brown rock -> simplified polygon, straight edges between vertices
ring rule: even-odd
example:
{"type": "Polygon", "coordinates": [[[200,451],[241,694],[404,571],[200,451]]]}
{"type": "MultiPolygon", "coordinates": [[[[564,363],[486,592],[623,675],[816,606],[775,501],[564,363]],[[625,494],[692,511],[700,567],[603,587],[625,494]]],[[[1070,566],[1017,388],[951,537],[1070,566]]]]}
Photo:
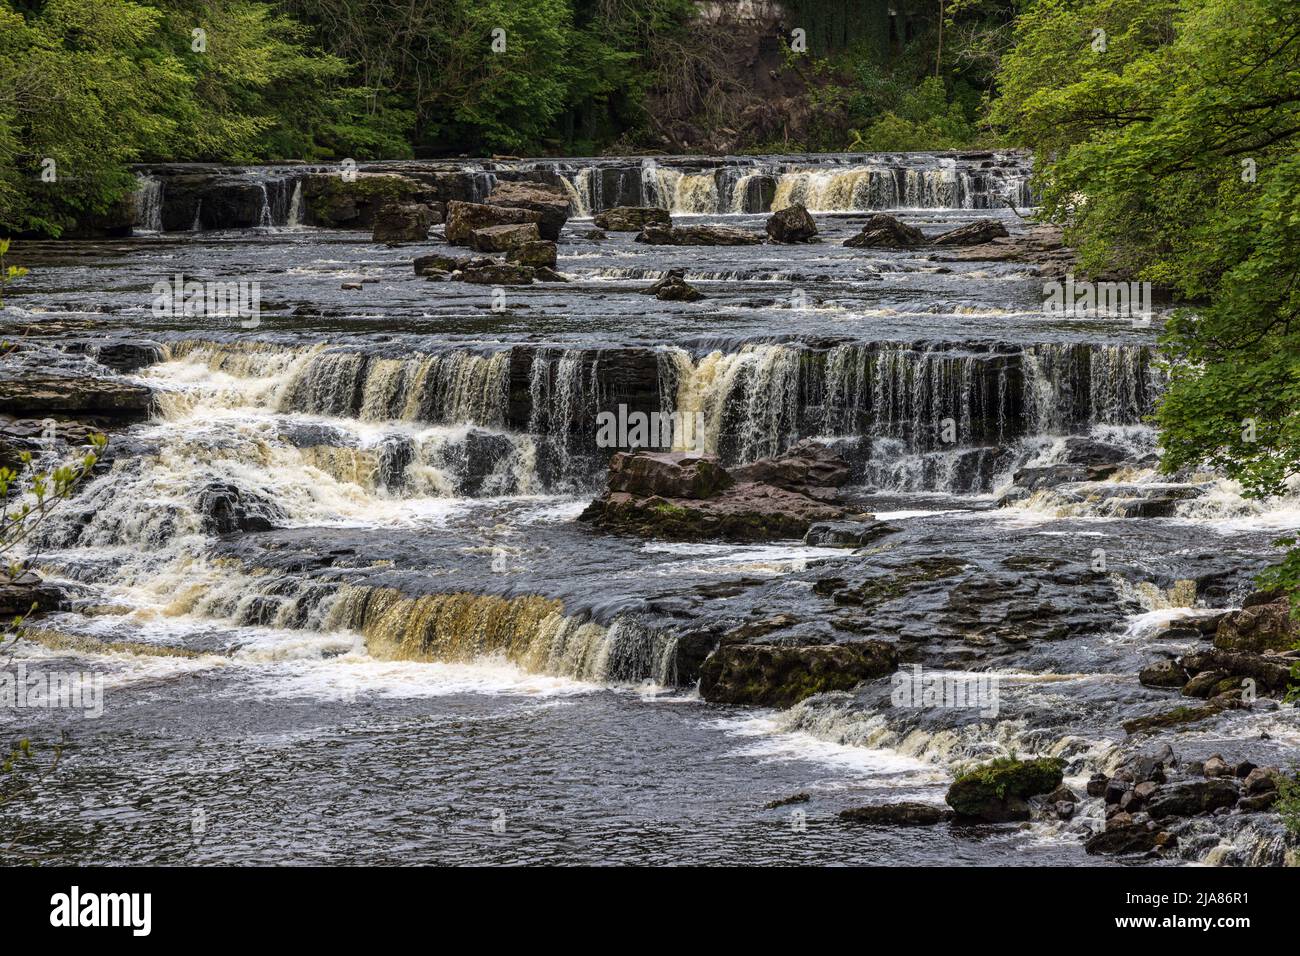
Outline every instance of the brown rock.
{"type": "Polygon", "coordinates": [[[498,207],[526,211],[536,214],[540,237],[553,242],[558,240],[562,229],[569,216],[570,202],[566,193],[560,188],[540,183],[530,182],[503,181],[497,183],[487,200],[488,204],[498,207]]]}
{"type": "Polygon", "coordinates": [[[541,222],[540,214],[531,210],[500,207],[491,205],[451,201],[447,207],[447,222],[444,236],[450,245],[468,245],[474,231],[494,226],[541,222]]]}
{"type": "Polygon", "coordinates": [[[906,224],[894,217],[883,213],[878,213],[868,218],[859,233],[844,242],[845,247],[864,248],[872,248],[876,247],[895,248],[921,245],[926,241],[920,229],[906,224]]]}
{"type": "Polygon", "coordinates": [[[667,227],[671,227],[671,217],[667,210],[656,207],[643,207],[619,206],[597,213],[593,218],[594,225],[603,230],[619,232],[638,232],[651,224],[667,227]]]}
{"type": "Polygon", "coordinates": [[[538,242],[540,237],[536,223],[521,223],[484,227],[470,232],[469,245],[478,252],[506,252],[524,244],[538,242]]]}

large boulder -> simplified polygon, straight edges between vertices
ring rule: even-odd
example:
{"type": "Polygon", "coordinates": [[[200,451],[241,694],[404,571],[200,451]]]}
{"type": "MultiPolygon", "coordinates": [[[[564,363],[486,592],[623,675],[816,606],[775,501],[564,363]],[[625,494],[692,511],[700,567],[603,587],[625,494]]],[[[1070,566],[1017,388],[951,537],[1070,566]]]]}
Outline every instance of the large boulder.
{"type": "Polygon", "coordinates": [[[34,573],[20,570],[15,576],[0,569],[0,619],[8,626],[13,618],[37,612],[59,609],[64,600],[64,593],[60,588],[44,582],[34,573]]]}
{"type": "MultiPolygon", "coordinates": [[[[1253,681],[1255,692],[1264,696],[1280,696],[1285,694],[1291,682],[1291,672],[1295,661],[1290,657],[1275,653],[1259,654],[1247,651],[1220,650],[1216,648],[1187,654],[1180,659],[1178,666],[1182,672],[1191,674],[1214,673],[1220,675],[1216,685],[1227,685],[1236,690],[1241,690],[1246,680],[1253,681]]],[[[1184,692],[1189,696],[1204,696],[1200,694],[1184,692]]]]}
{"type": "Polygon", "coordinates": [[[529,240],[515,245],[507,249],[507,258],[511,261],[536,268],[543,267],[553,270],[557,264],[558,252],[556,243],[546,240],[529,240]]]}
{"type": "Polygon", "coordinates": [[[879,826],[929,826],[950,820],[953,816],[953,811],[946,807],[934,804],[914,802],[901,802],[892,804],[875,805],[846,809],[839,813],[839,819],[849,823],[879,826]]]}
{"type": "Polygon", "coordinates": [[[1050,793],[1060,786],[1063,778],[1064,762],[1056,758],[1040,758],[1029,760],[1001,758],[957,778],[948,790],[946,801],[960,818],[988,822],[1005,822],[1030,818],[1030,810],[1027,800],[1031,796],[1050,793]]]}
{"type": "Polygon", "coordinates": [[[849,481],[851,473],[850,465],[833,448],[806,438],[776,457],[760,459],[750,464],[732,468],[731,472],[737,481],[763,483],[824,499],[849,481]]]}
{"type": "Polygon", "coordinates": [[[1271,650],[1284,650],[1294,647],[1300,639],[1300,631],[1291,615],[1290,603],[1288,597],[1279,597],[1264,603],[1248,604],[1240,610],[1226,614],[1219,623],[1214,639],[1215,647],[1224,650],[1238,650],[1256,652],[1271,650]]]}
{"type": "Polygon", "coordinates": [[[284,510],[267,498],[224,482],[210,482],[199,491],[196,506],[205,534],[216,535],[269,531],[285,518],[284,510]]]}
{"type": "Polygon", "coordinates": [[[811,546],[826,547],[859,548],[888,534],[895,533],[898,529],[892,525],[873,520],[818,522],[811,526],[804,538],[804,543],[811,546]]]}
{"type": "Polygon", "coordinates": [[[450,245],[469,245],[473,233],[477,230],[495,226],[528,223],[541,223],[541,214],[533,210],[518,208],[508,208],[484,204],[453,201],[448,203],[445,236],[450,245]]]}
{"type": "Polygon", "coordinates": [[[897,668],[897,655],[893,646],[883,641],[870,640],[850,643],[795,647],[763,644],[723,644],[704,663],[700,678],[700,694],[706,701],[730,704],[745,704],[784,708],[812,695],[826,691],[847,690],[864,681],[886,676],[897,668]]]}
{"type": "Polygon", "coordinates": [[[541,241],[537,223],[521,223],[490,226],[474,230],[470,235],[469,244],[475,251],[486,252],[506,252],[522,244],[541,241]]]}
{"type": "Polygon", "coordinates": [[[1162,788],[1145,804],[1145,809],[1153,819],[1159,820],[1164,818],[1193,816],[1212,812],[1218,808],[1235,806],[1240,795],[1240,788],[1235,780],[1220,778],[1201,780],[1162,788]]]}
{"type": "Polygon", "coordinates": [[[640,243],[654,245],[711,246],[753,245],[762,243],[762,237],[742,229],[726,226],[710,224],[700,224],[678,227],[670,227],[652,223],[646,225],[633,241],[640,243]]]}
{"type": "Polygon", "coordinates": [[[372,242],[394,243],[423,241],[428,238],[428,232],[435,219],[433,211],[429,205],[421,203],[410,203],[388,202],[381,206],[374,216],[372,242]]]}
{"type": "Polygon", "coordinates": [[[556,242],[569,215],[569,200],[567,194],[559,187],[533,182],[502,181],[497,184],[487,199],[488,204],[499,207],[529,211],[537,214],[537,223],[541,238],[556,242]]]}
{"type": "Polygon", "coordinates": [[[536,277],[536,271],[531,267],[515,263],[500,263],[494,262],[481,264],[475,263],[466,265],[453,277],[469,283],[491,285],[527,285],[532,283],[536,277]]]}
{"type": "Polygon", "coordinates": [[[656,452],[642,451],[635,453],[618,452],[613,455],[609,464],[608,481],[610,490],[644,496],[659,496],[671,498],[702,499],[713,497],[735,485],[734,479],[719,464],[716,456],[692,452],[656,452]]]}
{"type": "Polygon", "coordinates": [[[931,240],[934,245],[970,245],[989,242],[995,239],[1006,238],[1009,234],[1005,226],[1000,220],[984,218],[976,220],[943,233],[931,240]]]}
{"type": "Polygon", "coordinates": [[[443,273],[449,273],[461,268],[465,265],[465,261],[442,253],[434,253],[414,258],[413,263],[415,274],[419,276],[425,276],[443,273]]]}
{"type": "Polygon", "coordinates": [[[772,241],[778,243],[800,243],[812,241],[817,236],[817,228],[813,218],[802,204],[794,204],[773,213],[766,221],[765,229],[772,241]]]}
{"type": "Polygon", "coordinates": [[[596,214],[593,218],[594,225],[603,230],[619,232],[638,232],[650,224],[671,227],[671,218],[668,211],[659,207],[617,206],[596,214]]]}
{"type": "Polygon", "coordinates": [[[877,213],[868,218],[858,234],[844,241],[844,246],[858,248],[897,248],[917,246],[925,243],[925,237],[920,229],[904,223],[892,216],[882,213],[877,213]]]}
{"type": "Polygon", "coordinates": [[[666,275],[642,291],[663,301],[697,301],[704,298],[703,294],[693,286],[686,282],[684,270],[674,269],[669,271],[666,275]]]}
{"type": "Polygon", "coordinates": [[[40,419],[68,415],[111,420],[116,422],[141,421],[149,417],[153,402],[153,395],[149,386],[117,378],[80,375],[43,374],[34,370],[27,370],[15,377],[0,376],[0,411],[19,417],[40,419]]]}

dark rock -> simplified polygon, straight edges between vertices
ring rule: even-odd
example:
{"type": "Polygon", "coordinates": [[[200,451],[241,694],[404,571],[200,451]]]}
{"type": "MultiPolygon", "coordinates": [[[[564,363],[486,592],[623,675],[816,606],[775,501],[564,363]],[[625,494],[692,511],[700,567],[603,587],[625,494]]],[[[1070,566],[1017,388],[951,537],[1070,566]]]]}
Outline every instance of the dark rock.
{"type": "Polygon", "coordinates": [[[1139,673],[1139,682],[1145,686],[1159,688],[1175,688],[1182,687],[1188,680],[1187,671],[1174,660],[1162,660],[1151,664],[1143,668],[1139,673]]]}
{"type": "MultiPolygon", "coordinates": [[[[379,210],[386,205],[412,203],[419,198],[423,190],[421,184],[404,176],[387,174],[359,174],[350,181],[337,174],[310,174],[302,179],[302,197],[305,221],[309,224],[325,227],[358,229],[371,227],[379,210]]],[[[164,191],[165,209],[174,188],[169,180],[164,191]]],[[[206,216],[210,203],[205,199],[202,209],[206,216]]],[[[262,198],[260,192],[257,198],[259,209],[262,198]]],[[[187,223],[175,228],[189,228],[187,223]]]]}
{"type": "Polygon", "coordinates": [[[1225,675],[1239,689],[1246,678],[1254,681],[1256,693],[1266,696],[1283,696],[1291,683],[1291,660],[1273,653],[1261,654],[1245,651],[1208,649],[1184,655],[1180,661],[1186,670],[1198,672],[1209,671],[1225,675]]]}
{"type": "Polygon", "coordinates": [[[415,258],[413,264],[416,275],[425,276],[437,273],[446,274],[460,269],[465,265],[464,261],[452,256],[436,253],[415,258]]]}
{"type": "Polygon", "coordinates": [[[265,498],[227,483],[211,482],[199,491],[196,509],[202,520],[203,532],[209,535],[270,531],[276,527],[275,522],[284,520],[286,516],[281,508],[265,498]]]}
{"type": "Polygon", "coordinates": [[[979,219],[945,232],[930,241],[936,245],[968,245],[989,242],[995,239],[1008,237],[1009,233],[1003,223],[996,219],[979,219]]]}
{"type": "Polygon", "coordinates": [[[1300,637],[1300,632],[1291,616],[1290,600],[1284,597],[1265,603],[1251,603],[1238,611],[1226,613],[1218,626],[1214,640],[1215,647],[1224,650],[1239,650],[1259,653],[1268,650],[1285,650],[1295,646],[1300,637]]]}
{"type": "Polygon", "coordinates": [[[522,244],[540,242],[540,236],[536,223],[520,223],[484,227],[470,232],[469,245],[477,251],[487,253],[508,251],[522,244]]]}
{"type": "Polygon", "coordinates": [[[525,241],[510,247],[507,251],[507,259],[536,268],[542,267],[554,269],[557,263],[557,248],[556,243],[544,240],[538,241],[525,241]]]}
{"type": "MultiPolygon", "coordinates": [[[[601,241],[608,238],[607,233],[600,229],[591,229],[581,233],[581,237],[590,241],[601,241]]],[[[639,231],[639,226],[636,230],[630,231],[639,231]]]]}
{"type": "Polygon", "coordinates": [[[1270,791],[1258,794],[1242,797],[1236,805],[1238,809],[1244,812],[1257,812],[1269,809],[1279,800],[1280,794],[1276,791],[1270,791]]]}
{"type": "Polygon", "coordinates": [[[895,532],[899,529],[885,523],[872,520],[868,521],[847,521],[819,522],[811,526],[804,538],[804,543],[812,546],[858,548],[888,534],[895,532]]]}
{"type": "Polygon", "coordinates": [[[511,263],[495,263],[491,265],[482,265],[463,268],[460,272],[459,278],[465,282],[489,285],[524,285],[531,284],[535,277],[535,270],[527,266],[511,263]]]}
{"type": "Polygon", "coordinates": [[[782,798],[771,801],[764,805],[764,809],[777,809],[782,807],[799,803],[805,803],[810,801],[810,795],[804,791],[785,798],[782,798]]]}
{"type": "Polygon", "coordinates": [[[872,248],[876,247],[895,248],[922,245],[925,241],[924,234],[918,228],[906,224],[894,217],[883,213],[878,213],[868,218],[859,233],[844,242],[844,246],[858,248],[872,248]]]}
{"type": "Polygon", "coordinates": [[[66,599],[63,590],[55,585],[44,582],[33,572],[21,572],[14,576],[6,571],[0,571],[0,618],[8,631],[13,618],[39,612],[61,609],[66,599]]]}
{"type": "Polygon", "coordinates": [[[434,223],[433,211],[427,204],[386,202],[374,214],[372,242],[396,243],[422,241],[428,239],[428,231],[434,223]]]}
{"type": "Polygon", "coordinates": [[[1255,767],[1245,778],[1243,784],[1243,789],[1246,794],[1252,796],[1277,790],[1281,777],[1280,771],[1276,768],[1255,767]]]}
{"type": "Polygon", "coordinates": [[[817,236],[817,228],[813,218],[802,204],[795,204],[773,213],[766,221],[765,229],[772,241],[778,243],[802,243],[811,241],[817,236]]]}
{"type": "Polygon", "coordinates": [[[959,777],[949,788],[946,799],[959,818],[992,822],[1003,822],[1028,819],[1030,814],[1027,798],[1052,791],[1061,785],[1064,762],[1055,758],[1041,758],[1030,760],[1002,758],[959,777]]]}
{"type": "Polygon", "coordinates": [[[883,641],[862,641],[851,643],[797,647],[749,644],[726,644],[719,647],[705,662],[701,672],[700,693],[706,701],[736,705],[745,704],[784,708],[815,694],[833,690],[848,690],[863,681],[885,676],[897,668],[897,656],[893,647],[883,641]]]}
{"type": "Polygon", "coordinates": [[[1159,831],[1150,829],[1144,825],[1130,822],[1120,826],[1107,828],[1089,838],[1085,844],[1085,852],[1094,855],[1125,855],[1150,852],[1158,846],[1157,839],[1159,831]]]}
{"type": "Polygon", "coordinates": [[[1087,785],[1087,794],[1091,797],[1102,797],[1106,792],[1109,781],[1105,774],[1099,773],[1094,773],[1090,778],[1087,785]]]}
{"type": "Polygon", "coordinates": [[[611,457],[608,473],[609,490],[643,496],[695,499],[711,498],[732,487],[735,483],[733,477],[721,467],[715,456],[688,452],[658,452],[640,451],[633,454],[618,452],[611,457]]]}
{"type": "Polygon", "coordinates": [[[1220,778],[1193,782],[1164,787],[1147,802],[1146,809],[1155,820],[1178,816],[1192,816],[1211,812],[1221,807],[1233,807],[1240,797],[1238,785],[1234,780],[1220,778]]]}
{"type": "Polygon", "coordinates": [[[914,802],[899,802],[901,803],[867,806],[848,809],[840,812],[839,817],[844,822],[880,826],[931,826],[950,820],[954,815],[953,811],[944,806],[914,802]]]}
{"type": "Polygon", "coordinates": [[[803,440],[777,457],[763,459],[730,470],[738,481],[759,482],[817,497],[825,497],[829,489],[837,488],[847,483],[851,476],[851,466],[837,451],[823,444],[810,440],[803,440]]]}
{"type": "Polygon", "coordinates": [[[703,294],[684,280],[684,270],[670,270],[665,276],[642,291],[664,301],[697,301],[704,298],[703,294]]]}
{"type": "Polygon", "coordinates": [[[448,204],[445,234],[446,240],[450,245],[469,245],[474,231],[502,225],[516,225],[540,222],[540,213],[527,209],[507,208],[491,205],[453,201],[448,204]]]}
{"type": "Polygon", "coordinates": [[[556,270],[546,266],[538,266],[534,268],[534,276],[537,281],[557,283],[570,281],[566,277],[556,271],[556,270]]]}
{"type": "Polygon", "coordinates": [[[1127,518],[1159,518],[1172,517],[1176,515],[1177,499],[1166,497],[1159,498],[1139,498],[1119,500],[1114,501],[1117,516],[1127,518]]]}
{"type": "Polygon", "coordinates": [[[1189,680],[1183,688],[1183,696],[1196,697],[1204,699],[1213,696],[1218,684],[1228,676],[1220,671],[1201,671],[1189,680]]]}
{"type": "Polygon", "coordinates": [[[532,182],[500,181],[493,190],[486,201],[491,205],[503,208],[528,211],[537,215],[537,225],[541,238],[553,242],[558,240],[562,229],[569,216],[569,200],[567,195],[560,187],[532,182]]]}
{"type": "Polygon", "coordinates": [[[650,224],[671,227],[671,217],[667,210],[656,207],[643,207],[617,206],[598,213],[593,217],[594,224],[600,229],[615,232],[639,232],[650,224]]]}
{"type": "Polygon", "coordinates": [[[1166,712],[1145,717],[1131,719],[1123,722],[1122,726],[1128,734],[1133,735],[1153,730],[1193,723],[1216,715],[1222,712],[1224,707],[1218,704],[1212,703],[1198,707],[1178,707],[1166,712]]]}
{"type": "Polygon", "coordinates": [[[635,238],[635,242],[654,245],[703,246],[726,246],[759,244],[763,241],[760,236],[738,228],[711,224],[699,224],[680,227],[669,227],[651,223],[647,225],[635,238]]]}
{"type": "Polygon", "coordinates": [[[28,368],[12,377],[0,374],[0,411],[20,417],[41,418],[66,415],[108,419],[119,422],[142,421],[148,418],[153,406],[152,390],[145,385],[107,376],[100,377],[77,374],[60,374],[52,370],[44,372],[28,368]]]}
{"type": "Polygon", "coordinates": [[[1123,797],[1130,791],[1133,785],[1130,781],[1124,780],[1114,776],[1108,783],[1104,795],[1104,802],[1107,804],[1119,805],[1122,801],[1123,797]]]}

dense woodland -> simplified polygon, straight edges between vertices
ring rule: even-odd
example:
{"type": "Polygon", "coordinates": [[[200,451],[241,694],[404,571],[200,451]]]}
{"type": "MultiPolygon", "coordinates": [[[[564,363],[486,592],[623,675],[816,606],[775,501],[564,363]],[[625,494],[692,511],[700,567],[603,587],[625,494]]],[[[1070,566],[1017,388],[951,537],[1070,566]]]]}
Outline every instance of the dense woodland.
{"type": "MultiPolygon", "coordinates": [[[[1281,491],[1300,466],[1300,6],[1291,0],[959,0],[908,3],[790,0],[777,20],[746,30],[705,15],[686,0],[0,0],[0,232],[57,234],[78,214],[105,210],[133,188],[132,162],[180,160],[234,161],[510,154],[937,149],[999,144],[1033,149],[1045,215],[1066,225],[1087,270],[1152,280],[1178,299],[1198,303],[1166,332],[1173,382],[1160,414],[1168,468],[1209,460],[1261,495],[1281,491]]],[[[1300,556],[1286,566],[1300,576],[1300,556]]]]}

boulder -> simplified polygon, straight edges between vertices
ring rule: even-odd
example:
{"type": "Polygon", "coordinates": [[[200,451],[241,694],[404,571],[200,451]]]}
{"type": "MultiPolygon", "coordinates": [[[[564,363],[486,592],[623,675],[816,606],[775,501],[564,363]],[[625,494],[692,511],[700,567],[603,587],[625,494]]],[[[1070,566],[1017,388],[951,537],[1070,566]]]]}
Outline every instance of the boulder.
{"type": "Polygon", "coordinates": [[[436,273],[449,273],[465,267],[465,261],[449,255],[436,253],[415,258],[413,264],[415,275],[424,276],[436,273]]]}
{"type": "Polygon", "coordinates": [[[701,499],[713,497],[732,487],[736,482],[719,464],[716,456],[691,452],[658,452],[641,451],[634,453],[617,452],[611,457],[608,473],[609,490],[644,496],[660,496],[670,498],[701,499]]]}
{"type": "Polygon", "coordinates": [[[767,220],[765,226],[766,232],[773,242],[786,244],[791,243],[802,243],[812,241],[817,236],[817,228],[813,218],[802,204],[795,204],[773,213],[767,220]]]}
{"type": "Polygon", "coordinates": [[[0,617],[7,631],[13,618],[43,611],[58,610],[66,599],[62,589],[44,582],[35,573],[23,571],[13,575],[6,571],[0,571],[0,617]]]}
{"type": "Polygon", "coordinates": [[[541,215],[534,210],[501,207],[483,204],[454,201],[448,203],[445,236],[447,242],[452,245],[469,245],[472,234],[477,230],[500,225],[515,225],[527,223],[540,223],[541,215]]]}
{"type": "Polygon", "coordinates": [[[428,239],[428,231],[434,223],[433,211],[427,204],[386,202],[375,212],[373,225],[372,242],[396,243],[422,241],[428,239]]]}
{"type": "Polygon", "coordinates": [[[663,301],[697,301],[704,298],[703,294],[685,281],[684,276],[684,270],[676,269],[670,271],[662,278],[643,290],[644,294],[650,294],[663,301]]]}
{"type": "Polygon", "coordinates": [[[536,274],[532,267],[514,263],[501,263],[493,262],[492,264],[468,265],[460,270],[458,274],[453,273],[453,277],[465,282],[489,285],[527,285],[532,283],[536,274]]]}
{"type": "Polygon", "coordinates": [[[1001,758],[957,778],[948,790],[946,801],[954,810],[958,818],[986,822],[1004,822],[1027,819],[1031,816],[1027,798],[1052,792],[1062,784],[1064,762],[1056,758],[1040,758],[1029,760],[1001,758]]]}
{"type": "Polygon", "coordinates": [[[745,704],[785,708],[814,694],[835,690],[847,690],[861,682],[889,675],[897,668],[897,656],[892,644],[873,640],[850,643],[796,647],[762,644],[723,644],[704,662],[700,679],[700,694],[706,701],[736,705],[745,704]]]}
{"type": "Polygon", "coordinates": [[[598,213],[593,217],[593,224],[600,229],[615,232],[639,232],[648,225],[652,224],[668,227],[672,224],[668,210],[656,207],[626,206],[617,206],[598,213]]]}
{"type": "Polygon", "coordinates": [[[873,520],[819,522],[812,525],[804,538],[804,543],[811,546],[828,547],[859,548],[881,537],[897,531],[897,527],[873,520]]]}
{"type": "Polygon", "coordinates": [[[1159,688],[1180,688],[1188,681],[1187,671],[1174,660],[1161,660],[1146,666],[1139,673],[1139,682],[1145,686],[1159,688]]]}
{"type": "Polygon", "coordinates": [[[986,218],[973,221],[941,234],[930,241],[936,245],[970,245],[989,242],[995,239],[1006,238],[1009,234],[1004,224],[1000,220],[986,218]]]}
{"type": "Polygon", "coordinates": [[[1085,852],[1092,855],[1127,855],[1152,852],[1161,844],[1158,840],[1162,832],[1144,824],[1129,821],[1113,827],[1109,826],[1104,830],[1093,835],[1085,842],[1085,852]]]}
{"type": "Polygon", "coordinates": [[[744,482],[760,482],[818,497],[825,497],[829,490],[842,486],[849,481],[851,474],[850,465],[838,452],[824,444],[811,440],[803,440],[776,457],[760,459],[750,464],[730,469],[737,480],[744,482]]]}
{"type": "Polygon", "coordinates": [[[198,494],[196,509],[201,518],[204,534],[219,535],[268,531],[276,528],[276,522],[284,520],[285,516],[283,509],[264,497],[224,482],[209,482],[198,494]]]}
{"type": "Polygon", "coordinates": [[[117,378],[74,374],[43,373],[34,369],[25,369],[14,377],[0,375],[0,411],[20,417],[40,419],[68,415],[107,419],[119,422],[143,421],[148,418],[152,408],[153,396],[149,386],[117,378]]]}
{"type": "Polygon", "coordinates": [[[699,224],[681,227],[669,227],[649,223],[635,238],[635,242],[654,245],[707,246],[755,245],[763,242],[761,237],[745,230],[733,227],[709,224],[699,224]]]}
{"type": "Polygon", "coordinates": [[[557,263],[557,247],[555,243],[547,240],[528,240],[514,245],[507,250],[507,258],[511,261],[536,268],[543,267],[554,269],[557,263]]]}
{"type": "Polygon", "coordinates": [[[487,203],[497,207],[529,211],[538,215],[537,224],[541,238],[553,242],[558,241],[562,229],[569,217],[570,200],[562,188],[537,182],[511,181],[500,181],[488,196],[487,203]]]}
{"type": "MultiPolygon", "coordinates": [[[[1186,654],[1180,660],[1181,666],[1187,671],[1197,673],[1210,671],[1222,675],[1221,680],[1231,680],[1235,687],[1240,689],[1246,679],[1253,680],[1256,693],[1265,696],[1283,696],[1291,684],[1291,669],[1294,663],[1291,659],[1275,653],[1259,654],[1247,651],[1220,650],[1216,648],[1186,654]]],[[[1201,696],[1190,692],[1187,696],[1201,696]]]]}
{"type": "Polygon", "coordinates": [[[486,253],[505,252],[523,244],[541,241],[537,223],[521,223],[489,226],[473,230],[469,238],[469,245],[477,251],[486,253]]]}
{"type": "Polygon", "coordinates": [[[1215,647],[1224,650],[1238,650],[1258,653],[1268,650],[1284,650],[1294,647],[1300,638],[1300,630],[1292,618],[1289,598],[1281,597],[1268,602],[1246,606],[1240,610],[1228,613],[1220,620],[1214,639],[1215,647]]]}
{"type": "Polygon", "coordinates": [[[1172,817],[1185,817],[1209,813],[1221,807],[1233,807],[1240,797],[1239,787],[1235,779],[1217,778],[1163,787],[1146,803],[1146,811],[1156,820],[1172,817]]]}
{"type": "Polygon", "coordinates": [[[869,806],[847,809],[839,813],[839,818],[844,821],[850,823],[880,826],[929,826],[950,820],[953,816],[953,811],[946,807],[938,805],[914,802],[900,802],[900,803],[869,806]]]}
{"type": "Polygon", "coordinates": [[[858,248],[895,248],[916,246],[925,243],[925,237],[920,229],[904,223],[892,216],[878,212],[867,219],[859,233],[844,242],[844,246],[858,248]]]}

